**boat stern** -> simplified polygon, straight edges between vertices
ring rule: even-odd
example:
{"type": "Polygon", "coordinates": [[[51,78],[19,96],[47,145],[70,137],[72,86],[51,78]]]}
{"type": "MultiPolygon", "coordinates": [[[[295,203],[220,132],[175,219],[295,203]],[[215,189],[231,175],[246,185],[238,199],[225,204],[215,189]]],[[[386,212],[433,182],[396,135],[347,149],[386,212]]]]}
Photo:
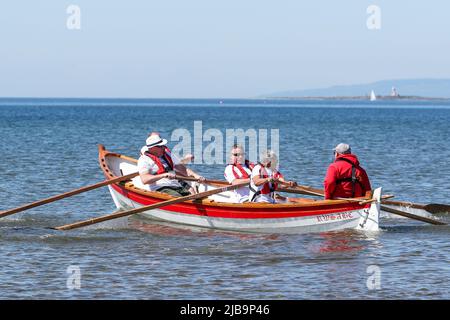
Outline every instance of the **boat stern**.
{"type": "Polygon", "coordinates": [[[358,225],[356,229],[364,231],[379,231],[379,224],[380,208],[381,196],[382,188],[381,187],[374,190],[372,198],[373,201],[368,209],[364,210],[364,214],[360,218],[358,225]]]}

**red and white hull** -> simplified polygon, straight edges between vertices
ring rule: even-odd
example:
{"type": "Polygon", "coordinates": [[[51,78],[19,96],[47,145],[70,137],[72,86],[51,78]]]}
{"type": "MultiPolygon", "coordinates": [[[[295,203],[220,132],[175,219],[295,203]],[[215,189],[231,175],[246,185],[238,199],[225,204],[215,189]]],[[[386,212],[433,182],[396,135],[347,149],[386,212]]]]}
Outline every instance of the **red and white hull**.
{"type": "MultiPolygon", "coordinates": [[[[318,209],[293,212],[281,212],[271,213],[264,209],[254,210],[250,213],[242,210],[232,212],[215,208],[206,208],[202,206],[180,204],[143,212],[140,215],[151,219],[187,225],[233,231],[267,233],[298,233],[321,232],[348,229],[356,229],[372,231],[378,231],[378,223],[379,209],[375,203],[371,207],[356,210],[354,205],[332,210],[322,210],[318,209]]],[[[158,202],[148,199],[141,199],[117,186],[109,186],[110,193],[118,209],[125,210],[139,207],[158,202]]]]}

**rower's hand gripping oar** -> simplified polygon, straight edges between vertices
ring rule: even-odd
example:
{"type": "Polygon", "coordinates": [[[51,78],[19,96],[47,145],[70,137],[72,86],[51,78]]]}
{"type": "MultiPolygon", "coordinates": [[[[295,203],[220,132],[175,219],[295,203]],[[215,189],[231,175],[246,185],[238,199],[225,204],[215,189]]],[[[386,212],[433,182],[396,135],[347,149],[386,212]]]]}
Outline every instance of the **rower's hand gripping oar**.
{"type": "Polygon", "coordinates": [[[3,211],[0,211],[0,218],[33,208],[39,206],[53,202],[59,200],[73,196],[78,194],[92,190],[115,183],[117,183],[125,180],[129,180],[133,178],[140,173],[136,172],[127,175],[104,181],[77,189],[60,194],[41,200],[26,204],[19,207],[3,211]]]}
{"type": "Polygon", "coordinates": [[[216,194],[239,188],[248,185],[248,182],[232,185],[192,195],[185,196],[172,199],[161,202],[154,204],[145,206],[138,208],[102,216],[100,217],[74,223],[53,228],[57,230],[68,230],[86,226],[110,220],[119,218],[146,211],[191,200],[199,199],[207,197],[216,194]]]}

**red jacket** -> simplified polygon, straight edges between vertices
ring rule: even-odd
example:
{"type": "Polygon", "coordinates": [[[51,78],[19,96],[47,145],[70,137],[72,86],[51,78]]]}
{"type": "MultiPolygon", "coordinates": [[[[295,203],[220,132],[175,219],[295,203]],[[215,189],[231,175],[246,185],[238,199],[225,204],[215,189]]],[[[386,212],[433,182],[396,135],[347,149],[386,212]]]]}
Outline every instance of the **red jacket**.
{"type": "Polygon", "coordinates": [[[324,182],[325,199],[330,199],[339,197],[348,198],[352,198],[352,193],[353,183],[350,181],[340,181],[338,180],[345,179],[351,180],[352,174],[352,163],[355,167],[355,176],[359,182],[356,182],[354,186],[354,197],[364,196],[367,191],[371,190],[370,182],[367,174],[365,170],[359,166],[358,158],[352,154],[344,154],[339,156],[328,168],[324,182]]]}

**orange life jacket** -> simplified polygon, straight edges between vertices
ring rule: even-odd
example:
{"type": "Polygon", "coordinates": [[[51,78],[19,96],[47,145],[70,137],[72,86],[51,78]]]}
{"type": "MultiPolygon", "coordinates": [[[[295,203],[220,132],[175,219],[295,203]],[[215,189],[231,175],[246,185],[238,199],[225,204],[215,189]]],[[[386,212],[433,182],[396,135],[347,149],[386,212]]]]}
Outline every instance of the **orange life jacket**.
{"type": "MultiPolygon", "coordinates": [[[[258,195],[263,194],[268,194],[272,193],[277,190],[279,184],[275,183],[266,182],[262,187],[260,190],[255,190],[251,185],[249,186],[250,190],[254,193],[250,201],[252,202],[258,195]]],[[[259,173],[260,177],[263,178],[268,178],[269,176],[264,166],[260,163],[259,164],[261,167],[259,173]]],[[[278,178],[283,177],[281,173],[277,171],[275,171],[272,176],[274,178],[278,178]]]]}
{"type": "MultiPolygon", "coordinates": [[[[233,168],[232,171],[236,179],[247,179],[250,177],[249,175],[242,166],[242,165],[236,162],[233,165],[232,163],[233,168]],[[240,172],[242,175],[242,177],[238,177],[240,176],[235,172],[234,168],[237,168],[240,172]]],[[[252,171],[255,165],[248,160],[245,160],[245,166],[252,171]]]]}
{"type": "Polygon", "coordinates": [[[145,155],[149,157],[154,161],[158,168],[158,170],[155,174],[160,174],[168,172],[173,170],[174,166],[172,159],[170,155],[170,149],[167,147],[165,147],[163,156],[160,158],[148,152],[148,151],[144,153],[145,155]],[[161,160],[163,160],[164,161],[166,165],[163,164],[161,160]]]}

